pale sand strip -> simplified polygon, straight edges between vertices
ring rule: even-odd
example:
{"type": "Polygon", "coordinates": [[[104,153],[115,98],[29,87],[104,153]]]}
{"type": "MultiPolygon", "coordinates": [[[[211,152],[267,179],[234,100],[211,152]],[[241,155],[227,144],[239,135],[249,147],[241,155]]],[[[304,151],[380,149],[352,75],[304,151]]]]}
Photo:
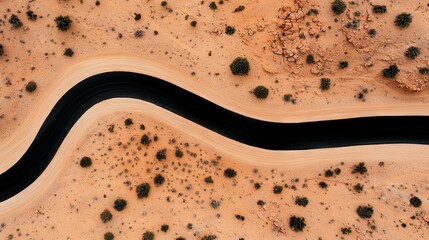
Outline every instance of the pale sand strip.
{"type": "MultiPolygon", "coordinates": [[[[218,151],[224,156],[233,158],[255,166],[268,165],[275,167],[280,165],[293,169],[302,169],[313,168],[323,164],[328,164],[334,162],[349,161],[353,162],[364,161],[368,163],[388,159],[389,162],[404,163],[411,161],[416,166],[427,163],[427,157],[429,153],[429,147],[422,145],[385,145],[363,146],[302,151],[270,151],[248,146],[224,137],[155,105],[139,100],[123,98],[117,98],[104,101],[98,104],[85,113],[78,121],[67,136],[60,148],[45,172],[29,187],[14,197],[0,204],[0,216],[4,216],[9,213],[15,215],[22,211],[26,211],[26,207],[33,203],[49,188],[63,170],[67,160],[78,144],[86,135],[90,128],[96,124],[105,115],[120,112],[135,112],[149,114],[159,121],[167,125],[181,134],[191,137],[207,146],[212,147],[218,151]]],[[[14,149],[16,153],[25,151],[28,145],[20,145],[14,149]]],[[[18,153],[11,157],[18,157],[18,153]]]]}

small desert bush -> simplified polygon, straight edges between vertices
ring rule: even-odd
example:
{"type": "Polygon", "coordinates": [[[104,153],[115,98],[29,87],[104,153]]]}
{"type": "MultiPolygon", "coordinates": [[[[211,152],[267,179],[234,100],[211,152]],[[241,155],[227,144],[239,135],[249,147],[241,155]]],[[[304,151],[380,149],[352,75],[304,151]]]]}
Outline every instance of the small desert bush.
{"type": "Polygon", "coordinates": [[[339,15],[343,13],[346,9],[347,7],[346,3],[342,0],[334,0],[331,4],[331,10],[335,13],[333,14],[339,15]]]}
{"type": "Polygon", "coordinates": [[[147,231],[143,234],[142,239],[143,240],[154,240],[154,233],[150,231],[147,231]]]}
{"type": "Polygon", "coordinates": [[[419,70],[419,73],[423,75],[424,74],[429,74],[429,68],[427,67],[422,67],[417,69],[419,70]]]}
{"type": "Polygon", "coordinates": [[[217,6],[215,2],[212,2],[209,4],[209,8],[212,10],[216,10],[217,8],[217,6]]]}
{"type": "Polygon", "coordinates": [[[343,69],[348,67],[349,63],[348,65],[348,61],[340,61],[339,64],[339,68],[343,69]]]}
{"type": "Polygon", "coordinates": [[[214,183],[214,182],[211,176],[209,176],[204,179],[204,180],[207,184],[211,184],[214,183]]]}
{"type": "Polygon", "coordinates": [[[295,199],[295,203],[296,205],[305,207],[307,206],[309,202],[307,198],[305,197],[298,197],[295,199]]]}
{"type": "Polygon", "coordinates": [[[411,14],[405,12],[398,15],[397,16],[394,22],[396,26],[397,26],[401,29],[408,27],[412,23],[412,19],[413,19],[411,14]]]}
{"type": "Polygon", "coordinates": [[[302,230],[306,227],[306,223],[305,218],[301,217],[293,216],[291,216],[289,222],[289,226],[293,231],[297,232],[304,231],[302,230]]]}
{"type": "Polygon", "coordinates": [[[150,145],[151,141],[151,140],[145,133],[141,138],[140,142],[142,143],[140,144],[146,145],[150,145]]]}
{"type": "Polygon", "coordinates": [[[269,89],[264,86],[260,85],[256,87],[252,92],[256,97],[256,98],[261,99],[265,99],[267,98],[269,93],[269,89]]]}
{"type": "Polygon", "coordinates": [[[182,158],[184,154],[182,150],[178,148],[177,148],[175,152],[175,156],[178,158],[182,158]]]}
{"type": "Polygon", "coordinates": [[[373,213],[374,213],[373,207],[370,205],[364,206],[363,205],[359,206],[356,210],[356,211],[359,216],[359,217],[364,218],[371,218],[373,213]]]}
{"type": "Polygon", "coordinates": [[[2,44],[0,44],[0,56],[4,55],[4,48],[2,44]]]}
{"type": "Polygon", "coordinates": [[[37,85],[34,81],[30,81],[30,83],[29,81],[25,87],[25,90],[30,93],[35,91],[37,87],[37,85]]]}
{"type": "Polygon", "coordinates": [[[244,7],[246,6],[240,5],[236,8],[235,8],[234,12],[240,12],[244,10],[246,8],[244,7]]]}
{"type": "Polygon", "coordinates": [[[361,193],[363,191],[363,187],[364,187],[362,184],[358,183],[357,184],[353,186],[354,191],[358,193],[361,193]]]}
{"type": "Polygon", "coordinates": [[[283,190],[283,186],[277,185],[276,184],[273,188],[273,193],[276,194],[280,194],[283,190]]]}
{"type": "Polygon", "coordinates": [[[137,29],[134,33],[134,37],[137,38],[142,38],[144,34],[144,32],[143,31],[138,29],[138,31],[137,29]]]}
{"type": "Polygon", "coordinates": [[[60,31],[64,31],[64,32],[71,28],[71,24],[72,26],[72,21],[69,16],[64,16],[60,15],[56,17],[55,20],[54,20],[57,26],[57,27],[60,31]]]}
{"type": "Polygon", "coordinates": [[[118,211],[120,211],[124,210],[127,205],[127,201],[121,198],[119,198],[115,200],[114,203],[114,209],[118,211]]]}
{"type": "Polygon", "coordinates": [[[341,228],[341,230],[342,234],[347,235],[351,234],[352,232],[351,228],[349,227],[345,227],[341,228]]]}
{"type": "Polygon", "coordinates": [[[254,184],[254,188],[257,190],[261,188],[261,183],[257,182],[255,183],[254,184]]]}
{"type": "Polygon", "coordinates": [[[358,173],[363,174],[367,173],[367,169],[365,164],[364,162],[360,162],[359,164],[353,166],[352,171],[352,173],[358,173]]]}
{"type": "Polygon", "coordinates": [[[389,68],[383,69],[382,73],[385,78],[396,78],[396,77],[400,71],[396,64],[392,64],[394,65],[390,65],[389,68]]]}
{"type": "Polygon", "coordinates": [[[421,53],[419,48],[412,46],[413,47],[409,47],[405,52],[404,55],[408,58],[410,59],[414,59],[421,53]]]}
{"type": "Polygon", "coordinates": [[[257,203],[257,205],[262,206],[264,206],[266,203],[262,200],[258,200],[257,203]]]}
{"type": "Polygon", "coordinates": [[[195,21],[191,21],[190,25],[193,27],[196,27],[197,25],[197,21],[193,20],[195,21]]]}
{"type": "Polygon", "coordinates": [[[10,25],[11,24],[13,29],[17,29],[23,26],[23,24],[21,20],[19,19],[17,15],[13,14],[12,14],[8,21],[9,21],[10,25]]]}
{"type": "Polygon", "coordinates": [[[168,3],[167,2],[167,1],[162,1],[161,4],[161,6],[165,7],[165,5],[166,7],[168,3]]]}
{"type": "Polygon", "coordinates": [[[104,240],[114,240],[115,237],[114,237],[113,233],[109,232],[106,232],[104,235],[104,240]]]}
{"type": "Polygon", "coordinates": [[[133,120],[130,118],[128,118],[124,120],[124,122],[125,126],[129,126],[133,124],[133,120]]]}
{"type": "Polygon", "coordinates": [[[319,183],[319,187],[325,189],[329,186],[328,185],[326,182],[322,181],[320,182],[319,183]]]}
{"type": "Polygon", "coordinates": [[[26,12],[26,13],[28,20],[32,21],[36,21],[38,16],[36,14],[35,15],[33,11],[29,10],[26,12]]]}
{"type": "Polygon", "coordinates": [[[306,58],[306,62],[309,64],[315,64],[315,60],[313,55],[312,54],[308,54],[306,58]]]}
{"type": "Polygon", "coordinates": [[[139,13],[134,13],[134,20],[138,21],[141,20],[141,14],[139,13]]]}
{"type": "Polygon", "coordinates": [[[245,219],[245,217],[239,214],[237,214],[235,215],[236,219],[237,219],[241,221],[244,221],[245,219]]]}
{"type": "Polygon", "coordinates": [[[156,186],[160,186],[161,185],[165,182],[165,178],[160,174],[158,174],[153,178],[155,179],[153,179],[156,186]]]}
{"type": "Polygon", "coordinates": [[[167,232],[169,229],[169,225],[165,224],[164,223],[161,227],[161,231],[163,232],[167,232]]]}
{"type": "Polygon", "coordinates": [[[100,217],[103,223],[105,223],[109,222],[112,218],[113,216],[111,212],[107,209],[103,211],[100,215],[100,217]]]}
{"type": "Polygon", "coordinates": [[[150,190],[150,185],[147,183],[143,183],[139,185],[136,188],[137,197],[140,198],[147,198],[149,194],[150,190]]]}
{"type": "Polygon", "coordinates": [[[320,81],[320,88],[322,91],[326,91],[330,89],[331,81],[331,79],[329,78],[322,78],[320,81]]]}
{"type": "Polygon", "coordinates": [[[82,168],[86,168],[92,165],[92,161],[91,158],[84,156],[80,161],[80,165],[82,168]]]}
{"type": "Polygon", "coordinates": [[[234,61],[230,64],[230,68],[231,70],[233,75],[247,75],[250,70],[250,66],[249,62],[247,58],[239,57],[238,57],[234,59],[234,61]]]}
{"type": "Polygon", "coordinates": [[[200,239],[203,240],[214,240],[218,238],[214,235],[207,235],[202,238],[200,239]]]}
{"type": "Polygon", "coordinates": [[[383,14],[387,12],[387,7],[384,5],[373,5],[373,12],[377,14],[383,14]]]}
{"type": "Polygon", "coordinates": [[[413,207],[417,207],[416,208],[421,206],[422,205],[422,201],[420,200],[421,199],[415,196],[414,195],[411,199],[410,197],[410,203],[413,207]]]}
{"type": "Polygon", "coordinates": [[[228,35],[233,35],[235,33],[236,29],[235,28],[231,26],[227,26],[225,29],[225,33],[228,35]]]}
{"type": "Polygon", "coordinates": [[[159,161],[165,160],[166,158],[166,154],[167,150],[164,148],[165,149],[158,150],[156,154],[156,159],[159,161]]]}
{"type": "Polygon", "coordinates": [[[70,48],[66,48],[64,51],[63,55],[70,57],[72,57],[74,55],[74,51],[70,48]]]}
{"type": "Polygon", "coordinates": [[[292,99],[292,94],[286,94],[283,96],[283,100],[286,102],[290,102],[292,99]]]}
{"type": "Polygon", "coordinates": [[[224,170],[224,176],[228,178],[232,178],[236,176],[237,174],[237,173],[234,169],[230,168],[226,168],[228,169],[224,170]]]}

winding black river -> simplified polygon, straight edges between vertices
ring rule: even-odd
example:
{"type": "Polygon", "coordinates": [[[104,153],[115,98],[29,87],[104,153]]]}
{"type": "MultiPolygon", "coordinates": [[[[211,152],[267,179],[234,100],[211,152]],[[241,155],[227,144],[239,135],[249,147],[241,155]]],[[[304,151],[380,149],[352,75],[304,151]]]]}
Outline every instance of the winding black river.
{"type": "MultiPolygon", "coordinates": [[[[226,137],[248,145],[271,150],[300,150],[341,147],[358,145],[408,143],[415,144],[429,144],[429,117],[422,116],[370,117],[299,123],[275,123],[254,119],[232,112],[175,85],[157,78],[141,74],[126,72],[109,72],[87,78],[68,91],[57,103],[44,122],[33,142],[19,161],[0,176],[0,201],[4,201],[20,192],[34,182],[47,167],[75,122],[92,106],[106,99],[122,97],[140,99],[157,105],[226,137]]],[[[156,112],[150,114],[156,119],[156,112]]]]}

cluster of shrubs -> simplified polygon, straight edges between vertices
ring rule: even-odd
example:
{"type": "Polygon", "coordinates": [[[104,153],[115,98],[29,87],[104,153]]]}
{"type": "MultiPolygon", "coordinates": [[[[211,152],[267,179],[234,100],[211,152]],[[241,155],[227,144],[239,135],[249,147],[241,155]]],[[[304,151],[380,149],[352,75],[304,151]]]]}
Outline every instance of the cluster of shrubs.
{"type": "Polygon", "coordinates": [[[28,20],[32,21],[36,21],[38,16],[33,11],[29,10],[26,12],[26,13],[28,20]]]}
{"type": "Polygon", "coordinates": [[[409,27],[412,22],[412,15],[409,13],[408,13],[405,12],[398,15],[397,16],[394,22],[396,26],[397,26],[401,29],[408,27],[409,27]]]}
{"type": "Polygon", "coordinates": [[[9,22],[12,26],[13,29],[17,29],[23,26],[23,23],[22,22],[17,15],[13,14],[12,14],[8,21],[9,21],[9,22]]]}
{"type": "Polygon", "coordinates": [[[60,15],[56,17],[54,21],[55,21],[57,27],[60,31],[64,31],[64,32],[71,28],[72,22],[72,21],[69,16],[64,16],[60,15]]]}
{"type": "Polygon", "coordinates": [[[156,174],[156,175],[153,180],[154,180],[155,185],[158,186],[162,185],[165,181],[165,178],[160,174],[156,174]]]}
{"type": "Polygon", "coordinates": [[[240,5],[236,8],[235,8],[234,12],[240,12],[244,10],[246,8],[244,7],[246,6],[240,5]]]}
{"type": "Polygon", "coordinates": [[[74,55],[74,51],[70,48],[66,48],[63,55],[70,57],[72,57],[74,55]]]}
{"type": "Polygon", "coordinates": [[[363,174],[367,173],[367,169],[365,163],[363,162],[362,162],[358,163],[359,164],[353,166],[352,171],[352,173],[358,173],[363,174]]]}
{"type": "Polygon", "coordinates": [[[306,223],[305,218],[301,217],[293,216],[291,216],[289,220],[289,226],[293,231],[297,232],[301,232],[306,227],[306,223]]]}
{"type": "Polygon", "coordinates": [[[306,197],[296,197],[295,202],[296,205],[306,207],[308,205],[309,201],[306,197]]]}
{"type": "Polygon", "coordinates": [[[371,218],[374,212],[373,207],[371,205],[367,205],[367,206],[362,205],[360,206],[356,209],[356,211],[359,216],[360,217],[365,219],[366,218],[371,218]]]}
{"type": "Polygon", "coordinates": [[[383,14],[387,12],[387,7],[384,5],[373,5],[373,12],[377,14],[383,14]]]}
{"type": "Polygon", "coordinates": [[[184,154],[182,150],[178,148],[175,150],[175,156],[178,158],[182,158],[184,154]]]}
{"type": "Polygon", "coordinates": [[[140,142],[142,143],[140,144],[146,145],[150,145],[151,141],[151,140],[148,135],[144,134],[141,138],[140,142]]]}
{"type": "Polygon", "coordinates": [[[410,59],[414,59],[421,53],[419,48],[412,46],[413,47],[409,47],[405,52],[404,55],[408,58],[410,59]]]}
{"type": "Polygon", "coordinates": [[[363,187],[364,187],[362,184],[358,183],[357,184],[353,186],[354,191],[358,193],[361,193],[363,191],[363,187]]]}
{"type": "Polygon", "coordinates": [[[399,73],[400,71],[396,64],[392,64],[394,65],[391,65],[387,68],[382,70],[382,73],[384,77],[389,78],[396,78],[396,77],[399,73]]]}
{"type": "Polygon", "coordinates": [[[156,159],[159,161],[165,160],[166,158],[167,149],[163,148],[165,149],[162,149],[158,151],[157,151],[156,155],[156,159]]]}
{"type": "Polygon", "coordinates": [[[237,173],[234,169],[230,168],[226,168],[228,169],[224,170],[224,176],[228,178],[232,178],[236,176],[237,174],[237,173]]]}
{"type": "Polygon", "coordinates": [[[347,235],[351,234],[352,232],[351,228],[349,227],[345,227],[341,228],[341,230],[342,234],[347,235]]]}

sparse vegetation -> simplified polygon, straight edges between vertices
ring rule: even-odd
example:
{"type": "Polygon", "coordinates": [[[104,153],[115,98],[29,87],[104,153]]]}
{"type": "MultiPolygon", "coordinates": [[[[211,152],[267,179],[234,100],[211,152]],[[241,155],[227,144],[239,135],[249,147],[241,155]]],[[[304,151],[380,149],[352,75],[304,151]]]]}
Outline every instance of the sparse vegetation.
{"type": "Polygon", "coordinates": [[[368,34],[372,37],[375,37],[377,35],[377,31],[373,28],[372,28],[368,30],[368,34]]]}
{"type": "Polygon", "coordinates": [[[72,26],[72,21],[69,16],[64,16],[60,15],[56,17],[55,20],[54,20],[57,26],[57,27],[60,31],[64,31],[64,32],[71,28],[71,24],[72,26]]]}
{"type": "Polygon", "coordinates": [[[107,209],[103,211],[100,215],[100,217],[103,223],[105,223],[109,222],[112,218],[113,216],[111,212],[107,209]]]}
{"type": "Polygon", "coordinates": [[[283,186],[279,185],[275,185],[273,188],[273,193],[276,194],[280,194],[283,190],[283,186]]]}
{"type": "Polygon", "coordinates": [[[352,173],[358,173],[363,174],[367,173],[367,169],[365,164],[364,162],[360,162],[359,164],[353,166],[352,173]]]}
{"type": "Polygon", "coordinates": [[[372,206],[370,205],[364,206],[362,205],[358,207],[356,211],[357,213],[360,217],[365,219],[366,218],[371,218],[374,211],[372,206]]]}
{"type": "Polygon", "coordinates": [[[392,64],[394,65],[390,65],[389,68],[383,69],[382,73],[385,78],[396,78],[396,77],[400,71],[396,64],[392,64]]]}
{"type": "Polygon", "coordinates": [[[292,94],[286,94],[283,96],[283,100],[286,102],[290,102],[292,99],[292,94]]]}
{"type": "Polygon", "coordinates": [[[165,149],[158,150],[156,154],[156,159],[159,161],[165,160],[166,158],[166,154],[167,150],[164,148],[165,149]]]}
{"type": "Polygon", "coordinates": [[[244,10],[246,8],[244,7],[246,6],[240,5],[236,8],[235,8],[234,12],[240,12],[244,10]]]}
{"type": "Polygon", "coordinates": [[[331,81],[331,79],[329,78],[322,78],[320,82],[320,88],[322,91],[326,91],[330,89],[331,81]]]}
{"type": "Polygon", "coordinates": [[[346,9],[347,7],[346,3],[342,0],[334,0],[331,4],[331,10],[333,11],[335,15],[339,15],[343,13],[346,9]]]}
{"type": "Polygon", "coordinates": [[[134,20],[138,21],[141,20],[141,14],[139,13],[134,13],[134,20]]]}
{"type": "Polygon", "coordinates": [[[326,182],[322,181],[320,182],[319,183],[319,187],[323,189],[325,189],[329,186],[328,185],[326,182]]]}
{"type": "Polygon", "coordinates": [[[262,200],[258,200],[257,203],[257,205],[262,206],[264,206],[266,203],[262,200]]]}
{"type": "Polygon", "coordinates": [[[309,202],[307,198],[305,197],[296,197],[295,202],[296,205],[305,207],[307,206],[309,202]]]}
{"type": "Polygon", "coordinates": [[[70,48],[66,48],[63,54],[64,55],[70,57],[72,57],[74,54],[73,50],[70,48]]]}
{"type": "Polygon", "coordinates": [[[161,185],[165,182],[165,178],[160,174],[156,174],[156,176],[154,178],[154,182],[156,186],[160,186],[161,185]]]}
{"type": "Polygon", "coordinates": [[[421,199],[415,196],[413,196],[409,201],[412,206],[418,208],[416,207],[420,207],[422,204],[422,203],[421,199]]]}
{"type": "Polygon", "coordinates": [[[397,16],[394,22],[396,26],[397,26],[401,29],[408,27],[409,27],[412,22],[412,15],[409,13],[408,13],[405,12],[398,15],[397,16]]]}
{"type": "Polygon", "coordinates": [[[150,190],[150,185],[147,183],[143,183],[139,185],[136,188],[137,197],[140,199],[141,198],[147,198],[149,194],[150,190]]]}
{"type": "Polygon", "coordinates": [[[237,173],[234,169],[230,168],[227,168],[224,172],[224,176],[228,178],[232,178],[236,176],[237,174],[237,173]]]}
{"type": "Polygon", "coordinates": [[[106,232],[104,235],[104,240],[114,240],[114,238],[115,238],[113,233],[109,232],[106,232]]]}
{"type": "Polygon", "coordinates": [[[142,143],[140,144],[146,145],[150,145],[151,141],[151,140],[145,133],[141,138],[140,142],[142,143]]]}
{"type": "Polygon", "coordinates": [[[269,89],[261,85],[259,86],[258,86],[253,90],[253,94],[259,99],[265,99],[267,98],[269,93],[269,89]]]}
{"type": "Polygon", "coordinates": [[[161,227],[161,231],[163,232],[167,232],[169,229],[169,225],[165,224],[164,223],[161,227]]]}
{"type": "Polygon", "coordinates": [[[161,4],[161,6],[165,7],[165,5],[166,7],[168,3],[167,2],[167,1],[162,1],[161,4]]]}
{"type": "Polygon", "coordinates": [[[141,30],[139,29],[134,32],[134,37],[137,38],[142,38],[144,34],[145,33],[141,30]]]}
{"type": "Polygon", "coordinates": [[[120,211],[124,210],[127,205],[127,201],[121,198],[119,198],[115,200],[114,203],[114,209],[118,211],[120,211]]]}
{"type": "Polygon", "coordinates": [[[4,54],[4,48],[2,44],[0,44],[0,56],[3,56],[4,54]]]}
{"type": "Polygon", "coordinates": [[[289,226],[293,231],[297,232],[304,231],[302,230],[306,227],[306,223],[305,218],[301,217],[293,216],[291,216],[289,222],[289,226]]]}
{"type": "Polygon", "coordinates": [[[236,29],[235,28],[231,26],[227,26],[225,29],[225,33],[228,35],[233,35],[235,33],[236,29]]]}
{"type": "Polygon", "coordinates": [[[133,125],[133,120],[131,118],[127,118],[127,120],[126,118],[124,122],[125,126],[127,126],[133,125]]]}
{"type": "Polygon", "coordinates": [[[351,234],[352,232],[351,228],[349,227],[345,227],[341,228],[341,230],[342,234],[347,235],[351,234]]]}
{"type": "Polygon", "coordinates": [[[387,12],[387,7],[384,5],[373,5],[373,12],[377,14],[383,14],[387,12]]]}
{"type": "Polygon", "coordinates": [[[339,68],[342,69],[347,68],[349,64],[348,65],[348,61],[340,61],[339,64],[339,68]]]}
{"type": "Polygon", "coordinates": [[[207,184],[211,184],[214,183],[214,182],[211,176],[209,176],[204,179],[204,180],[207,184]]]}
{"type": "Polygon", "coordinates": [[[306,58],[306,62],[309,64],[315,64],[316,63],[313,55],[312,54],[308,54],[306,58]]]}
{"type": "Polygon", "coordinates": [[[177,148],[175,152],[175,156],[178,158],[182,158],[184,154],[183,155],[183,151],[180,150],[182,149],[177,148]]]}
{"type": "Polygon", "coordinates": [[[25,90],[30,93],[35,91],[37,89],[37,85],[34,81],[30,81],[30,83],[29,81],[25,87],[25,90]]]}
{"type": "Polygon", "coordinates": [[[9,21],[9,22],[12,26],[13,29],[17,29],[22,27],[23,25],[22,21],[21,21],[17,15],[13,14],[12,14],[8,21],[9,21]]]}
{"type": "Polygon", "coordinates": [[[420,53],[420,48],[418,48],[413,46],[411,47],[410,47],[406,50],[404,54],[407,58],[411,59],[415,59],[418,55],[420,55],[421,51],[420,53]]]}
{"type": "Polygon", "coordinates": [[[27,17],[29,21],[36,21],[38,16],[32,11],[30,10],[29,9],[26,13],[27,17]]]}
{"type": "Polygon", "coordinates": [[[239,214],[237,214],[235,215],[236,219],[237,219],[241,221],[244,221],[245,219],[245,217],[239,214]]]}
{"type": "Polygon", "coordinates": [[[231,70],[233,75],[247,75],[250,70],[250,66],[249,62],[247,58],[239,57],[238,57],[234,59],[234,61],[230,64],[230,68],[231,70]]]}
{"type": "Polygon", "coordinates": [[[80,161],[80,165],[82,168],[86,168],[92,165],[92,161],[91,158],[84,156],[80,161]]]}
{"type": "MultiPolygon", "coordinates": [[[[429,68],[427,67],[420,67],[422,68],[418,68],[419,73],[423,75],[425,74],[429,74],[429,68]]],[[[1,53],[0,55],[1,57],[1,53]]]]}
{"type": "Polygon", "coordinates": [[[214,235],[208,235],[204,236],[201,240],[214,240],[218,238],[214,235]]]}
{"type": "Polygon", "coordinates": [[[254,188],[257,190],[261,188],[261,184],[259,182],[255,182],[257,183],[254,183],[254,188]]]}
{"type": "Polygon", "coordinates": [[[215,2],[211,2],[209,5],[210,9],[214,11],[215,10],[217,10],[217,6],[215,2]]]}
{"type": "Polygon", "coordinates": [[[361,193],[363,191],[363,187],[364,187],[362,184],[358,183],[357,184],[353,186],[354,191],[358,193],[361,193]]]}
{"type": "Polygon", "coordinates": [[[190,25],[193,27],[196,27],[197,25],[197,21],[193,20],[195,21],[191,21],[190,25]]]}
{"type": "Polygon", "coordinates": [[[150,231],[146,231],[143,235],[142,240],[154,240],[154,233],[150,231]]]}

